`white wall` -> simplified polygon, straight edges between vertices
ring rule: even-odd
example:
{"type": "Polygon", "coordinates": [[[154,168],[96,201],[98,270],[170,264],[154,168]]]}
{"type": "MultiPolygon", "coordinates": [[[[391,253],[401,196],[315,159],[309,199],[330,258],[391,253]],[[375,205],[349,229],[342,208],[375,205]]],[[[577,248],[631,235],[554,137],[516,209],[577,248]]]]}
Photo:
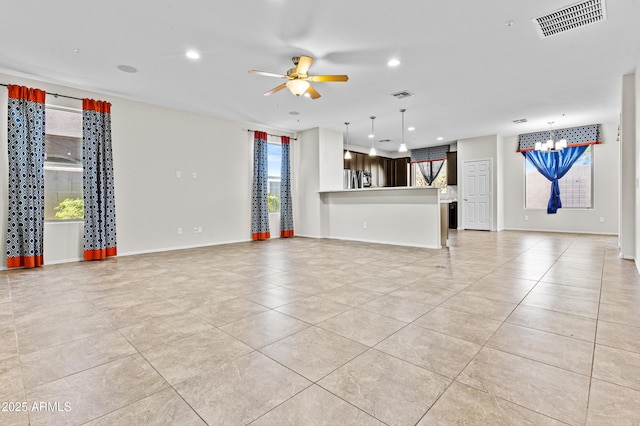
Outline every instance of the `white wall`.
{"type": "Polygon", "coordinates": [[[496,216],[496,227],[497,231],[505,230],[504,219],[505,215],[504,212],[505,206],[504,183],[507,178],[506,178],[504,170],[505,141],[503,135],[497,135],[496,167],[495,165],[496,173],[496,204],[498,213],[496,216]]]}
{"type": "Polygon", "coordinates": [[[298,133],[295,148],[292,152],[292,171],[297,177],[292,183],[292,192],[297,195],[293,199],[293,208],[295,235],[310,237],[322,237],[321,210],[320,196],[317,192],[320,184],[319,157],[320,135],[320,129],[316,128],[298,133]]]}
{"type": "MultiPolygon", "coordinates": [[[[635,81],[635,118],[636,126],[635,149],[635,228],[635,247],[640,251],[640,187],[639,183],[640,179],[640,55],[636,64],[635,81]]],[[[640,272],[640,261],[637,255],[635,261],[637,270],[640,272]]]]}
{"type": "Polygon", "coordinates": [[[594,209],[569,209],[561,208],[555,215],[548,215],[545,209],[524,209],[524,158],[522,154],[517,152],[518,136],[504,137],[504,201],[505,229],[609,234],[614,235],[618,233],[619,213],[619,181],[617,176],[619,165],[619,143],[617,139],[618,123],[604,123],[601,127],[601,138],[603,143],[593,147],[594,159],[593,181],[594,209]],[[600,217],[605,217],[605,222],[600,224],[600,217]],[[529,220],[525,220],[526,215],[529,220]]]}
{"type": "Polygon", "coordinates": [[[343,138],[341,132],[326,129],[314,128],[299,133],[297,142],[292,161],[292,167],[296,172],[294,192],[296,195],[293,201],[294,209],[295,233],[299,236],[321,238],[327,236],[328,223],[326,207],[320,198],[319,190],[338,190],[343,188],[343,138]]]}
{"type": "Polygon", "coordinates": [[[497,231],[498,223],[502,223],[499,217],[503,212],[498,210],[498,200],[501,196],[498,190],[498,180],[503,178],[498,173],[498,135],[490,135],[481,137],[458,140],[457,145],[458,183],[457,187],[458,195],[458,220],[459,228],[464,227],[464,212],[463,201],[465,192],[464,177],[464,163],[468,161],[491,159],[491,169],[492,216],[491,231],[497,231]]]}
{"type": "MultiPolygon", "coordinates": [[[[252,135],[246,130],[254,126],[94,93],[0,74],[1,82],[15,84],[21,84],[75,97],[89,97],[112,102],[112,132],[114,157],[118,250],[121,255],[250,240],[250,228],[252,163],[252,135]],[[193,234],[193,227],[202,227],[204,232],[193,234]],[[182,227],[183,235],[177,235],[177,227],[182,227]],[[181,171],[182,178],[176,178],[176,171],[181,171]]],[[[77,259],[82,254],[81,227],[76,224],[45,224],[45,264],[77,259]]],[[[0,136],[0,222],[2,234],[2,252],[6,253],[7,189],[7,141],[6,126],[2,125],[0,136]]],[[[47,103],[80,108],[81,102],[47,95],[47,103]]],[[[7,90],[0,86],[0,117],[6,117],[7,90]]],[[[272,133],[290,134],[279,130],[259,128],[272,133]]],[[[6,267],[6,257],[2,256],[0,267],[6,267]]]]}
{"type": "Polygon", "coordinates": [[[629,74],[622,77],[622,107],[620,129],[620,212],[619,239],[620,253],[623,258],[632,259],[636,258],[636,227],[635,218],[636,200],[635,177],[636,143],[635,80],[635,74],[629,74]]]}
{"type": "Polygon", "coordinates": [[[330,238],[419,247],[436,249],[441,248],[439,188],[403,188],[387,188],[356,190],[346,190],[322,193],[321,197],[326,207],[328,219],[328,227],[326,237],[330,238]]]}
{"type": "Polygon", "coordinates": [[[319,189],[326,190],[338,190],[343,188],[343,170],[344,166],[343,159],[342,133],[337,131],[326,129],[320,129],[319,134],[319,189]]]}

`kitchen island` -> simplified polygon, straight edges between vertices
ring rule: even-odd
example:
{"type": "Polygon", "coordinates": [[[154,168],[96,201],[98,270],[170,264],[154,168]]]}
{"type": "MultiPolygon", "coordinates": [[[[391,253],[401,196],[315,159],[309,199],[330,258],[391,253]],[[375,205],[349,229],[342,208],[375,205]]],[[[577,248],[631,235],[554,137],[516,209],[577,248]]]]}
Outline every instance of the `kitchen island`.
{"type": "Polygon", "coordinates": [[[318,191],[322,202],[325,236],[329,238],[438,249],[445,245],[447,227],[443,230],[441,225],[442,217],[440,205],[440,189],[427,187],[386,187],[382,188],[352,189],[318,191]]]}

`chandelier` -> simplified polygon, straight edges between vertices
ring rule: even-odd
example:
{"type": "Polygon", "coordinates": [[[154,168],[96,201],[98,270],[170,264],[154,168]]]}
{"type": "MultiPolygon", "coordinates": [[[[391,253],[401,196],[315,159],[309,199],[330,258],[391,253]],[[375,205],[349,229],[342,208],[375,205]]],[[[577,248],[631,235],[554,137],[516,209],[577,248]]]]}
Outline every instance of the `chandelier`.
{"type": "Polygon", "coordinates": [[[552,121],[548,123],[550,127],[549,134],[549,138],[546,142],[539,141],[535,143],[534,150],[546,152],[547,151],[561,151],[565,148],[567,148],[567,140],[565,139],[555,140],[555,133],[553,130],[552,125],[555,123],[552,121]]]}

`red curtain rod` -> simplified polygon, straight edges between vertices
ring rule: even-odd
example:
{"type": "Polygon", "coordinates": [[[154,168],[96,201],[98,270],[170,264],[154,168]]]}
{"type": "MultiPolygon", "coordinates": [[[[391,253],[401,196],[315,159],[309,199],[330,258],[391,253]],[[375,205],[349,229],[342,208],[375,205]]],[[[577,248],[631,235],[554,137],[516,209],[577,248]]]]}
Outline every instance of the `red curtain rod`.
{"type": "MultiPolygon", "coordinates": [[[[78,100],[82,101],[82,98],[80,98],[64,95],[55,93],[45,92],[49,95],[56,97],[62,97],[71,99],[78,100]]],[[[8,87],[9,85],[4,83],[0,83],[0,86],[8,87]]]]}

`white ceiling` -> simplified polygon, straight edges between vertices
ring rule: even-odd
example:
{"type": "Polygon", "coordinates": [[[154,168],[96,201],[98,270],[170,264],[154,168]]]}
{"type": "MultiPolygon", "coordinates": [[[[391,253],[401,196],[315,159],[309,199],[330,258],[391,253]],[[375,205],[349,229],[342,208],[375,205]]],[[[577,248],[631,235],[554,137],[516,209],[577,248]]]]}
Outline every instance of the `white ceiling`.
{"type": "Polygon", "coordinates": [[[401,108],[406,108],[405,123],[417,129],[404,135],[409,148],[430,146],[465,138],[494,134],[510,135],[548,129],[547,121],[555,121],[554,128],[619,120],[622,75],[633,72],[640,53],[640,0],[607,0],[607,20],[545,39],[540,39],[530,20],[571,4],[573,0],[493,0],[435,1],[327,0],[321,1],[283,0],[113,0],[105,2],[81,0],[49,1],[25,0],[2,3],[0,21],[0,72],[76,87],[282,130],[297,131],[315,127],[344,130],[344,121],[352,122],[349,128],[351,144],[369,146],[370,116],[375,115],[376,140],[391,139],[392,143],[377,143],[378,150],[396,150],[401,140],[401,108]],[[292,65],[290,57],[304,54],[315,58],[309,74],[349,74],[347,83],[314,83],[321,99],[295,98],[286,89],[268,98],[261,95],[284,81],[247,73],[250,68],[283,74],[292,65]],[[184,56],[188,48],[201,52],[201,60],[193,61],[184,56]],[[132,65],[140,71],[132,75],[118,70],[117,65],[132,65]],[[390,95],[405,89],[416,96],[399,100],[390,95]],[[393,69],[386,65],[389,58],[399,58],[401,65],[393,69]],[[527,118],[528,123],[515,125],[511,120],[527,118]]]}

